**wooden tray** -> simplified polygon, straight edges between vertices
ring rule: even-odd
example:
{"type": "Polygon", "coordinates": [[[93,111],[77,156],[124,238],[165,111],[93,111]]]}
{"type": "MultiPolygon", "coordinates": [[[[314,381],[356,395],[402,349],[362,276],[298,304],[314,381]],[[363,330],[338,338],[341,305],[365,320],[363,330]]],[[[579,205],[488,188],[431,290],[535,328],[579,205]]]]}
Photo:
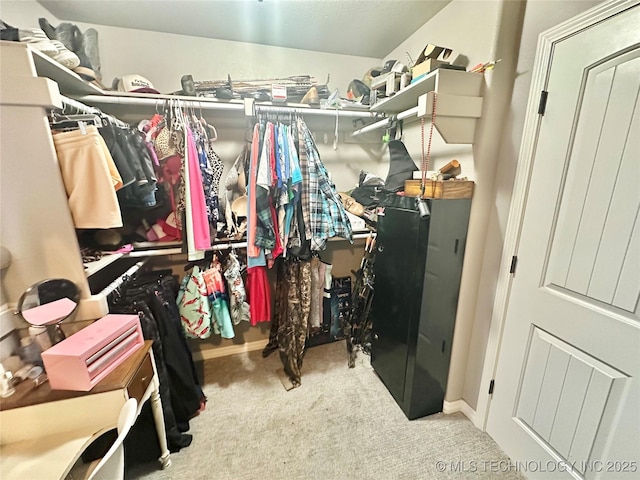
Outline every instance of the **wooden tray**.
{"type": "MultiPolygon", "coordinates": [[[[473,181],[461,180],[452,180],[439,181],[427,180],[425,184],[425,191],[421,198],[449,199],[472,198],[475,183],[473,181]]],[[[410,196],[417,197],[421,196],[421,180],[405,180],[405,195],[410,196]]]]}

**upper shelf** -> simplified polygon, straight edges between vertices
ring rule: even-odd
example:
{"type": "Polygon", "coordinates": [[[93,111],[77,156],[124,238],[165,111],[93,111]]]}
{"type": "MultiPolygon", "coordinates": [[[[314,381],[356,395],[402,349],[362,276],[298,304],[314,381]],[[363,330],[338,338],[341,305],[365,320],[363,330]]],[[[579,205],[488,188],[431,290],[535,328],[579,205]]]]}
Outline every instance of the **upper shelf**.
{"type": "Polygon", "coordinates": [[[403,89],[396,93],[392,96],[381,100],[371,107],[371,111],[389,113],[399,113],[417,105],[419,96],[435,90],[439,94],[445,94],[477,97],[481,96],[482,83],[483,75],[479,73],[472,73],[464,71],[444,69],[437,69],[403,89]]]}
{"type": "MultiPolygon", "coordinates": [[[[251,114],[243,100],[222,100],[211,98],[163,94],[151,94],[116,92],[104,90],[95,85],[85,81],[75,73],[35,49],[30,48],[38,76],[49,78],[56,82],[61,93],[95,107],[126,121],[138,120],[145,115],[150,116],[161,110],[166,100],[178,100],[204,112],[213,112],[228,113],[225,124],[245,127],[244,117],[251,114]]],[[[367,121],[375,120],[379,116],[367,108],[333,109],[312,108],[308,105],[295,103],[277,104],[269,102],[255,102],[257,108],[286,110],[304,114],[305,118],[312,117],[318,120],[327,119],[334,121],[336,117],[367,121]]],[[[342,127],[351,128],[351,122],[344,122],[342,127]]]]}
{"type": "MultiPolygon", "coordinates": [[[[483,74],[456,70],[444,69],[438,69],[421,78],[393,95],[378,102],[371,107],[371,111],[393,115],[397,120],[406,119],[415,116],[419,118],[427,117],[431,120],[445,142],[450,143],[468,144],[474,142],[476,120],[481,116],[483,102],[482,98],[483,74]]],[[[383,128],[389,124],[390,118],[361,128],[353,133],[354,136],[379,128],[383,128]]]]}
{"type": "Polygon", "coordinates": [[[61,93],[71,96],[101,94],[102,90],[96,86],[83,80],[79,75],[63,66],[38,50],[30,48],[38,76],[48,78],[56,82],[61,93]]]}

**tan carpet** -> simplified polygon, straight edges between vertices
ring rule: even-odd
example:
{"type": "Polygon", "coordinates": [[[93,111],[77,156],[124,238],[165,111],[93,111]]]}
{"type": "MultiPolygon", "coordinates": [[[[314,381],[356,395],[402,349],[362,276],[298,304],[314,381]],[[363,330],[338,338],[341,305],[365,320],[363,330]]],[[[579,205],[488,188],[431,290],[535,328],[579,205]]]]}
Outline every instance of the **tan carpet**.
{"type": "Polygon", "coordinates": [[[359,352],[356,368],[348,369],[344,341],[308,349],[303,366],[302,385],[290,391],[285,390],[276,372],[281,366],[277,351],[264,360],[258,351],[206,361],[204,373],[205,383],[204,390],[208,400],[205,412],[191,421],[192,446],[172,455],[172,466],[163,471],[154,463],[136,466],[127,472],[127,479],[163,480],[167,479],[270,480],[317,480],[472,479],[522,479],[521,475],[504,467],[509,459],[488,435],[480,431],[462,414],[439,414],[412,421],[407,420],[371,367],[368,357],[359,352]]]}

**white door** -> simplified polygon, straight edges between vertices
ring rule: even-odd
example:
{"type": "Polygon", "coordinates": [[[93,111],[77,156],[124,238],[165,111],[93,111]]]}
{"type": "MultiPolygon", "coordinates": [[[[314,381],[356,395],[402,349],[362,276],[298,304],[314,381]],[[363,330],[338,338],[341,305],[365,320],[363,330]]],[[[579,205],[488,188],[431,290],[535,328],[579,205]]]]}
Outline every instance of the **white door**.
{"type": "Polygon", "coordinates": [[[517,264],[508,304],[488,420],[487,431],[514,461],[508,468],[518,469],[530,478],[640,478],[640,322],[639,318],[640,264],[640,6],[636,5],[565,37],[549,50],[546,88],[548,95],[546,110],[540,120],[517,255],[517,264]]]}

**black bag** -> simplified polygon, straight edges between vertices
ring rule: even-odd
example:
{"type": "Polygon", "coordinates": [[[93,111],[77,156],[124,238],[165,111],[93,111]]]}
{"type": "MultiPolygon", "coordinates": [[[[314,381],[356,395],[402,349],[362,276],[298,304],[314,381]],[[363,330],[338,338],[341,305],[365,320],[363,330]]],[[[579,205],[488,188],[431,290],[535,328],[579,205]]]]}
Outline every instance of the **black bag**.
{"type": "Polygon", "coordinates": [[[412,179],[412,172],[419,170],[410,156],[403,142],[399,140],[391,140],[388,145],[390,160],[389,171],[385,183],[385,189],[395,192],[404,190],[404,181],[412,179]]]}

